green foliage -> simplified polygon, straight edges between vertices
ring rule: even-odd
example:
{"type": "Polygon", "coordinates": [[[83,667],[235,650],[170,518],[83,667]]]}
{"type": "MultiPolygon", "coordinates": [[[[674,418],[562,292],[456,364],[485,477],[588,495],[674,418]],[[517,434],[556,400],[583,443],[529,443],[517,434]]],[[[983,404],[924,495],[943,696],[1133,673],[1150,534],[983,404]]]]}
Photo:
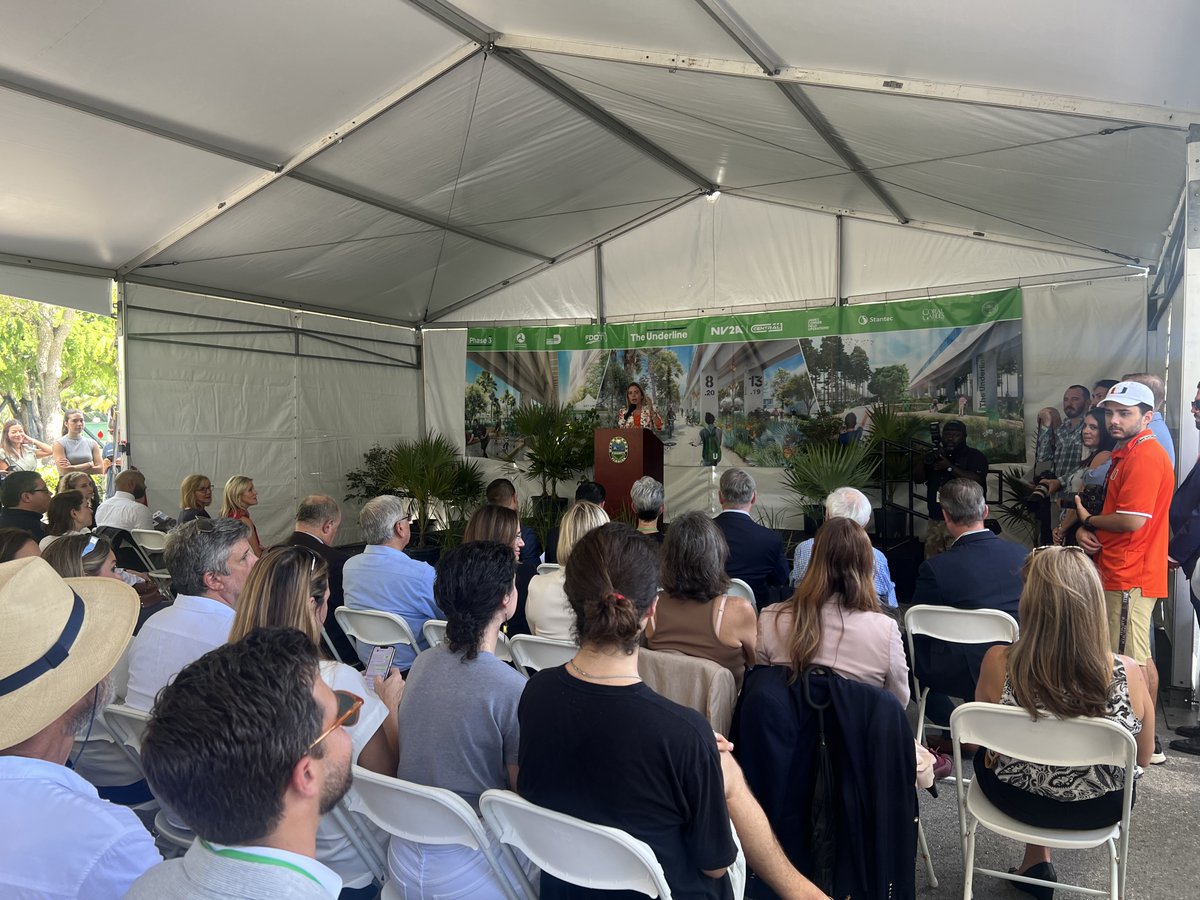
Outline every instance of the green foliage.
{"type": "Polygon", "coordinates": [[[818,445],[837,444],[837,440],[843,421],[841,417],[833,414],[823,414],[800,420],[796,426],[807,445],[818,445]]]}
{"type": "Polygon", "coordinates": [[[898,403],[909,387],[910,377],[907,366],[903,364],[885,366],[875,369],[867,385],[867,389],[870,393],[886,403],[898,403]]]}
{"type": "Polygon", "coordinates": [[[888,496],[892,497],[899,482],[908,479],[911,468],[911,454],[898,447],[908,448],[912,441],[927,425],[926,419],[918,415],[904,412],[894,403],[880,402],[868,409],[872,428],[866,439],[867,445],[874,458],[873,477],[877,483],[883,474],[885,461],[888,483],[885,487],[888,496]]]}
{"type": "Polygon", "coordinates": [[[842,446],[836,443],[804,444],[796,453],[783,473],[784,489],[794,497],[793,507],[815,519],[821,513],[825,497],[838,487],[868,488],[871,484],[875,459],[868,447],[861,443],[842,446]]]}
{"type": "Polygon", "coordinates": [[[513,414],[514,430],[523,437],[526,450],[526,475],[541,482],[543,495],[558,496],[557,487],[560,482],[569,480],[594,464],[593,432],[598,417],[597,413],[577,414],[571,405],[531,403],[522,403],[513,414]]]}
{"type": "Polygon", "coordinates": [[[489,409],[489,398],[483,388],[477,383],[471,383],[466,386],[465,393],[465,416],[467,426],[473,426],[486,417],[489,409]]]}
{"type": "Polygon", "coordinates": [[[1004,488],[1003,494],[1013,498],[1003,503],[990,506],[989,510],[1005,530],[1019,536],[1024,543],[1031,545],[1035,543],[1039,534],[1040,524],[1035,514],[1026,507],[1023,501],[1032,492],[1032,486],[1018,474],[1011,472],[1004,472],[1001,477],[1004,488]]]}
{"type": "Polygon", "coordinates": [[[417,440],[402,440],[389,449],[376,445],[365,453],[363,466],[346,474],[350,490],[345,499],[365,501],[375,496],[390,494],[409,498],[414,502],[418,533],[417,548],[426,546],[426,531],[436,507],[440,505],[450,530],[464,524],[470,512],[483,496],[484,486],[482,471],[476,463],[462,459],[453,443],[439,433],[417,440]]]}
{"type": "Polygon", "coordinates": [[[362,466],[347,473],[346,477],[348,488],[345,500],[364,502],[376,496],[393,493],[391,486],[391,449],[376,444],[364,454],[362,466]]]}
{"type": "Polygon", "coordinates": [[[43,439],[52,434],[56,436],[63,408],[79,407],[89,414],[105,414],[117,400],[116,333],[115,319],[7,296],[0,295],[0,394],[7,394],[28,413],[22,415],[27,432],[43,439]]]}

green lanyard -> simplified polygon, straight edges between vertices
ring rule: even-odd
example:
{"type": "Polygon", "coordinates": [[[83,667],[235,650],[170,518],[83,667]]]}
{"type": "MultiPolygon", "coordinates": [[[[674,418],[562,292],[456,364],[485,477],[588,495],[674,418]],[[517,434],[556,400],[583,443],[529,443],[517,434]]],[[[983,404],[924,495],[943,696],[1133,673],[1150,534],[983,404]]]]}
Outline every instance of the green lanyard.
{"type": "Polygon", "coordinates": [[[215,855],[226,858],[251,863],[273,865],[297,872],[317,884],[322,884],[316,877],[301,867],[287,861],[233,849],[224,849],[218,850],[202,838],[200,842],[204,848],[215,855]]]}

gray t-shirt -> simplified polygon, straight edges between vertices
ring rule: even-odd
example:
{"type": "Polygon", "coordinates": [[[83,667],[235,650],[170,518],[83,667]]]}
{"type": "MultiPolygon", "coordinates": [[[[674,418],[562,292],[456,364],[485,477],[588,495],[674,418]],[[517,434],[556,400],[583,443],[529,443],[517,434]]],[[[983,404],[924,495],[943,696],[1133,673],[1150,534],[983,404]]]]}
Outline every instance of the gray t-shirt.
{"type": "Polygon", "coordinates": [[[419,654],[410,670],[399,712],[400,757],[397,778],[454,791],[477,810],[480,793],[491,788],[509,789],[506,764],[517,764],[519,741],[517,707],[527,679],[490,653],[481,652],[473,661],[453,653],[443,644],[419,654]]]}

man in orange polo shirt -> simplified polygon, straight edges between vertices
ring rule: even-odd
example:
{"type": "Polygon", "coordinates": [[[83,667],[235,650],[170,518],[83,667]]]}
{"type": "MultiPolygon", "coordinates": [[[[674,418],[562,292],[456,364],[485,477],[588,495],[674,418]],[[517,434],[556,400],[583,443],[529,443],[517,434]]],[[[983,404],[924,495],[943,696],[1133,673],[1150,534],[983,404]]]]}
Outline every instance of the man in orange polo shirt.
{"type": "Polygon", "coordinates": [[[1152,697],[1157,697],[1158,674],[1152,662],[1150,643],[1151,620],[1155,604],[1167,594],[1169,511],[1174,485],[1174,470],[1166,452],[1148,428],[1155,408],[1151,389],[1137,382],[1123,381],[1114,386],[1099,406],[1107,412],[1109,433],[1119,442],[1113,453],[1101,515],[1089,514],[1078,497],[1076,501],[1080,520],[1079,543],[1095,560],[1104,588],[1113,651],[1131,656],[1140,663],[1152,697]]]}

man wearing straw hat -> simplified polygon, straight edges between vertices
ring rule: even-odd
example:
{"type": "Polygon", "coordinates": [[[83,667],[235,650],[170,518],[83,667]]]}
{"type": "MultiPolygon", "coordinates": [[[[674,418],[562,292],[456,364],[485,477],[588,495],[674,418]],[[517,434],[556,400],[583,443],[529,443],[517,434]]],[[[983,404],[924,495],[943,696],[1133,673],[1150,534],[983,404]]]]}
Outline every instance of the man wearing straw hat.
{"type": "Polygon", "coordinates": [[[120,899],[135,879],[162,860],[151,837],[132,811],[100,799],[95,789],[66,764],[76,733],[90,728],[97,714],[113,699],[109,674],[128,645],[141,604],[134,590],[112,578],[62,579],[39,557],[0,564],[0,677],[0,834],[0,895],[7,897],[120,899]]]}

